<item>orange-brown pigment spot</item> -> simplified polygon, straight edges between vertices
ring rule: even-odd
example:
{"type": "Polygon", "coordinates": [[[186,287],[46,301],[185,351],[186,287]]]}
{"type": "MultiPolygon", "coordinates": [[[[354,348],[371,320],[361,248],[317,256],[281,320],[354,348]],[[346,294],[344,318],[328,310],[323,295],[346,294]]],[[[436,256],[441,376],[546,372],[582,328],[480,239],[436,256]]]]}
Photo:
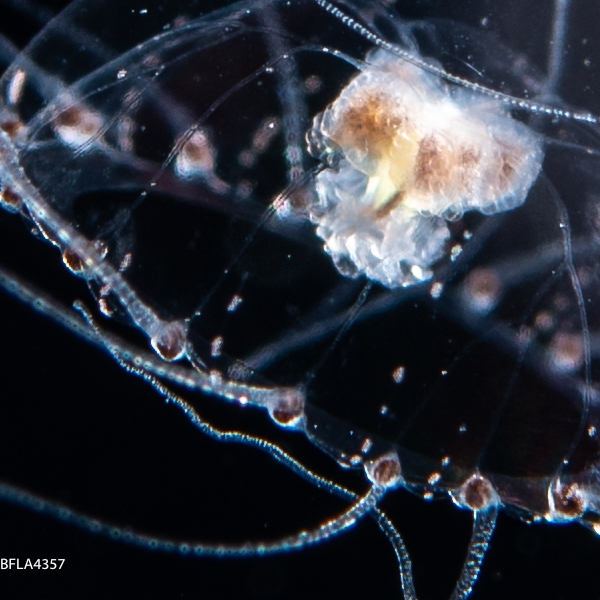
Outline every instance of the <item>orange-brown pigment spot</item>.
{"type": "Polygon", "coordinates": [[[83,260],[74,252],[67,249],[63,253],[63,262],[71,271],[75,273],[82,273],[85,267],[83,260]]]}
{"type": "Polygon", "coordinates": [[[8,187],[5,187],[0,193],[0,198],[4,204],[8,207],[12,207],[16,210],[20,210],[22,205],[22,200],[21,196],[8,187]]]}
{"type": "Polygon", "coordinates": [[[0,124],[0,128],[11,138],[13,138],[23,129],[24,125],[20,120],[16,119],[9,119],[0,124]]]}
{"type": "Polygon", "coordinates": [[[444,151],[436,140],[434,136],[430,135],[420,140],[419,147],[415,165],[415,185],[418,190],[427,191],[434,193],[441,193],[445,186],[445,181],[451,176],[452,158],[449,153],[444,151]]]}
{"type": "Polygon", "coordinates": [[[581,495],[578,485],[575,483],[569,485],[561,486],[553,491],[553,498],[555,503],[556,511],[565,517],[573,519],[577,518],[583,514],[585,510],[585,503],[581,495]]]}
{"type": "Polygon", "coordinates": [[[205,163],[211,159],[210,150],[206,141],[203,143],[197,141],[191,138],[183,147],[183,153],[186,158],[195,163],[205,163]]]}
{"type": "Polygon", "coordinates": [[[338,127],[331,137],[343,147],[355,148],[375,158],[387,152],[394,138],[407,124],[406,119],[394,113],[394,109],[389,98],[384,95],[374,94],[369,94],[365,97],[357,99],[356,103],[343,114],[338,127]]]}

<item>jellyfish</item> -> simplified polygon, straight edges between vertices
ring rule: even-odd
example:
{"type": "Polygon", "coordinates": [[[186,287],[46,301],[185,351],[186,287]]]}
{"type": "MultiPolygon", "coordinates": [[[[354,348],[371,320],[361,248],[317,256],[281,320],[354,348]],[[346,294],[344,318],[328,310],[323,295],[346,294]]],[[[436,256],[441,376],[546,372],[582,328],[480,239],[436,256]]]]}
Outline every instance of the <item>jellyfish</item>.
{"type": "MultiPolygon", "coordinates": [[[[9,66],[3,80],[2,128],[13,149],[3,151],[4,256],[15,265],[2,285],[26,302],[4,297],[6,327],[15,327],[4,350],[3,479],[33,494],[31,502],[44,498],[94,519],[104,538],[39,513],[3,504],[3,530],[15,557],[68,559],[62,568],[111,579],[123,571],[147,593],[269,597],[364,595],[398,597],[401,593],[394,553],[371,519],[362,518],[351,533],[305,551],[258,559],[198,560],[178,549],[178,540],[203,540],[227,545],[246,540],[278,540],[298,530],[315,530],[349,503],[296,477],[267,456],[246,447],[204,439],[174,403],[181,396],[219,429],[239,430],[275,444],[330,480],[363,493],[377,458],[399,456],[402,490],[388,492],[383,502],[411,552],[419,598],[450,596],[469,545],[471,512],[455,508],[493,502],[517,520],[595,525],[597,461],[595,331],[598,153],[593,36],[585,31],[594,7],[561,2],[535,26],[512,6],[456,6],[429,12],[368,2],[243,3],[220,10],[190,3],[106,5],[86,1],[69,8],[9,66]],[[400,106],[412,92],[423,111],[439,96],[428,116],[433,119],[445,102],[460,131],[434,130],[449,147],[470,124],[483,146],[459,154],[491,169],[507,179],[505,195],[495,192],[484,206],[480,178],[456,201],[424,206],[414,193],[407,147],[420,146],[434,164],[442,146],[429,128],[423,136],[398,127],[387,107],[379,114],[395,130],[383,145],[404,143],[401,164],[382,166],[380,145],[373,155],[331,124],[355,86],[394,75],[404,86],[400,106]],[[129,530],[173,541],[175,552],[163,554],[123,543],[129,530]],[[352,232],[334,210],[345,195],[366,202],[351,214],[352,232]],[[388,232],[393,222],[394,270],[381,269],[389,245],[370,242],[388,232]],[[155,376],[175,391],[166,406],[155,376]],[[272,418],[253,408],[260,395],[272,418]],[[67,308],[76,299],[87,321],[67,308]],[[155,385],[120,369],[114,358],[155,385]],[[18,188],[22,172],[35,190],[18,188]]],[[[549,594],[587,597],[597,543],[591,531],[519,523],[501,515],[497,533],[518,527],[503,557],[497,558],[495,538],[472,597],[524,597],[529,591],[510,579],[522,568],[537,590],[548,584],[549,594]],[[536,565],[570,564],[557,584],[536,573],[536,565]]],[[[448,198],[431,179],[428,200],[448,198]]]]}

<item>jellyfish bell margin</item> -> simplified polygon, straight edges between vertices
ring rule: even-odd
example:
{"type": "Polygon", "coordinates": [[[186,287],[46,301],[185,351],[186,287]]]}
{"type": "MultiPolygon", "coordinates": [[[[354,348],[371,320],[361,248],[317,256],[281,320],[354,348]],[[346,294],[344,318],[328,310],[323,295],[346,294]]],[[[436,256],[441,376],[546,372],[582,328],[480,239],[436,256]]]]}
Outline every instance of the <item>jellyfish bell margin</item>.
{"type": "MultiPolygon", "coordinates": [[[[91,358],[87,361],[76,361],[74,356],[67,359],[66,352],[56,352],[56,347],[61,345],[59,341],[61,335],[56,332],[50,338],[51,343],[37,360],[32,356],[32,352],[36,344],[40,344],[41,340],[44,336],[40,335],[40,331],[43,326],[40,322],[35,323],[35,316],[23,317],[23,322],[30,321],[34,322],[34,331],[25,336],[25,327],[22,323],[18,327],[17,336],[25,342],[25,350],[18,351],[16,343],[11,344],[11,356],[15,356],[18,360],[15,366],[15,373],[22,373],[18,378],[18,385],[21,386],[25,385],[28,379],[28,374],[36,371],[37,365],[46,365],[43,370],[46,372],[50,371],[60,375],[60,381],[65,380],[65,373],[73,380],[77,380],[80,375],[82,380],[81,385],[82,391],[76,395],[75,403],[77,406],[72,407],[68,414],[74,417],[78,415],[78,410],[81,410],[81,402],[86,402],[85,398],[90,397],[90,392],[94,388],[98,387],[99,375],[99,357],[91,358]],[[86,364],[80,364],[90,362],[96,374],[86,371],[86,364]],[[50,368],[50,358],[55,358],[58,364],[50,368]],[[28,367],[25,373],[23,373],[24,365],[28,367]],[[17,365],[22,367],[17,371],[17,365]],[[35,339],[35,345],[31,340],[35,339]],[[25,355],[29,358],[24,359],[25,355]]],[[[175,479],[179,481],[187,481],[191,488],[186,495],[191,496],[190,500],[192,500],[189,512],[182,511],[185,515],[183,529],[182,537],[187,538],[189,530],[191,526],[189,515],[198,514],[198,502],[194,498],[201,493],[204,503],[210,494],[204,496],[202,488],[205,486],[198,486],[192,474],[198,466],[198,461],[204,464],[212,462],[209,458],[214,455],[215,451],[200,451],[196,449],[192,452],[177,453],[177,458],[167,462],[172,470],[174,464],[179,462],[181,456],[193,456],[192,465],[196,466],[184,469],[185,473],[175,479]]],[[[442,519],[438,527],[433,527],[431,514],[436,510],[433,503],[426,504],[421,501],[411,503],[412,499],[408,499],[410,510],[410,521],[412,521],[412,515],[424,504],[423,510],[428,511],[423,523],[414,536],[418,543],[422,542],[427,533],[428,527],[432,527],[433,531],[431,536],[432,541],[424,544],[424,554],[432,554],[440,544],[439,543],[440,531],[447,529],[451,518],[452,520],[461,519],[457,515],[456,511],[451,511],[442,519]]],[[[123,398],[129,399],[142,394],[140,391],[136,392],[126,393],[122,396],[120,392],[125,392],[127,385],[123,382],[117,385],[117,390],[113,387],[103,393],[99,393],[97,401],[90,403],[95,406],[102,406],[111,398],[118,396],[117,402],[114,409],[110,413],[112,417],[108,419],[109,423],[113,423],[117,414],[124,419],[124,406],[126,403],[123,398]]],[[[68,276],[60,276],[55,272],[48,283],[48,275],[43,274],[49,272],[47,266],[37,274],[38,279],[33,279],[47,282],[50,286],[60,281],[60,283],[57,287],[57,294],[66,296],[69,302],[74,297],[80,297],[86,294],[85,288],[80,286],[79,290],[69,286],[76,285],[71,282],[67,284],[68,276]]],[[[142,471],[142,466],[148,462],[154,466],[162,461],[154,455],[155,460],[148,461],[148,456],[152,456],[146,448],[146,456],[140,456],[138,460],[132,462],[137,466],[127,469],[123,467],[123,462],[128,453],[124,451],[118,452],[114,467],[110,469],[116,473],[121,473],[121,479],[132,480],[132,473],[137,473],[139,478],[142,471]]],[[[32,246],[27,248],[36,248],[36,250],[24,250],[20,252],[15,252],[15,242],[12,242],[12,238],[7,235],[7,240],[11,240],[6,255],[22,257],[24,264],[19,265],[19,271],[23,273],[26,269],[36,265],[31,265],[32,260],[27,260],[28,257],[44,253],[41,249],[42,245],[33,239],[31,242],[32,246]]],[[[46,423],[46,422],[55,426],[49,427],[50,431],[50,440],[56,442],[56,438],[66,438],[72,440],[74,434],[62,435],[57,435],[56,422],[62,419],[52,419],[50,414],[47,419],[38,419],[38,411],[35,412],[36,418],[31,417],[32,411],[26,412],[26,422],[30,428],[32,424],[37,423],[40,429],[46,429],[40,426],[46,423]]],[[[262,496],[270,496],[270,491],[273,487],[273,481],[277,481],[277,476],[271,475],[270,479],[270,484],[257,481],[259,477],[258,473],[261,469],[255,467],[247,466],[247,472],[252,474],[252,479],[256,482],[254,487],[260,491],[256,492],[261,496],[261,501],[258,504],[264,503],[262,496]]],[[[129,424],[126,428],[128,437],[132,437],[133,446],[136,446],[136,438],[139,437],[138,428],[139,419],[148,412],[148,404],[145,404],[134,411],[134,416],[129,420],[129,424]]],[[[458,561],[454,567],[453,573],[446,581],[453,582],[460,567],[460,563],[464,557],[464,550],[466,541],[468,538],[468,526],[465,525],[467,533],[463,532],[464,543],[458,544],[454,538],[451,545],[453,551],[459,556],[458,561]]],[[[234,423],[238,417],[234,417],[233,414],[238,414],[237,410],[233,411],[229,411],[221,406],[222,405],[216,402],[215,418],[219,420],[219,414],[226,421],[225,426],[230,427],[234,423]],[[224,415],[227,410],[227,416],[224,415]]],[[[111,444],[112,440],[107,440],[106,435],[102,435],[102,441],[96,451],[91,453],[92,456],[101,456],[106,457],[106,453],[110,451],[111,444]]],[[[85,497],[86,500],[97,496],[97,491],[98,483],[94,484],[96,477],[92,468],[90,487],[85,497]]],[[[36,396],[38,395],[44,398],[54,396],[54,392],[50,390],[59,389],[51,386],[42,381],[41,390],[36,396]]],[[[150,429],[155,433],[155,437],[151,435],[152,441],[148,445],[153,445],[162,446],[155,441],[161,439],[161,435],[160,431],[164,425],[164,419],[158,418],[159,422],[160,428],[150,429]]],[[[81,427],[82,422],[92,423],[96,424],[94,419],[85,418],[79,421],[78,426],[80,432],[80,437],[84,437],[88,435],[89,429],[81,427]]],[[[68,475],[73,475],[73,473],[88,473],[89,469],[84,465],[79,465],[68,468],[68,475]]],[[[450,567],[448,558],[443,558],[437,561],[431,572],[440,573],[441,579],[440,564],[450,567]]],[[[290,525],[289,520],[292,514],[296,515],[303,514],[306,507],[304,502],[303,508],[299,508],[293,511],[288,511],[284,513],[287,520],[286,525],[290,525]]],[[[244,537],[250,537],[250,534],[243,534],[239,524],[234,525],[231,523],[232,539],[239,539],[233,534],[240,534],[244,537]]],[[[337,590],[342,586],[345,579],[349,581],[349,577],[336,577],[330,589],[337,590]]],[[[39,452],[39,438],[36,437],[35,445],[33,445],[34,454],[37,458],[33,458],[30,462],[35,463],[40,461],[39,452]]],[[[136,507],[142,504],[147,503],[152,495],[152,490],[156,495],[156,490],[152,489],[148,494],[142,494],[142,499],[135,503],[136,507]]],[[[370,575],[369,585],[374,585],[373,580],[379,578],[380,571],[374,571],[370,568],[368,571],[370,575]]],[[[263,434],[268,438],[278,438],[280,434],[277,430],[267,429],[267,433],[263,434]]],[[[319,592],[324,594],[328,589],[323,578],[319,578],[319,592]]],[[[50,466],[47,462],[51,460],[51,456],[44,457],[46,462],[42,464],[42,471],[46,472],[50,470],[50,466]]],[[[159,511],[162,517],[168,512],[172,512],[173,504],[167,501],[165,511],[159,511]]],[[[386,504],[394,503],[400,494],[393,494],[387,499],[386,504]]],[[[334,546],[337,557],[341,564],[345,562],[341,555],[338,546],[334,546]]],[[[51,487],[41,486],[43,495],[50,496],[51,487]]],[[[48,410],[54,413],[55,406],[59,403],[55,402],[48,402],[49,405],[48,410]]],[[[249,412],[248,410],[243,417],[244,430],[248,425],[247,421],[249,412]]],[[[129,497],[129,492],[125,492],[117,503],[123,505],[123,499],[129,497]]],[[[111,429],[107,424],[103,427],[99,427],[102,434],[111,429]]],[[[96,511],[89,509],[89,505],[85,503],[85,510],[91,514],[96,514],[96,511]]],[[[12,444],[12,450],[5,453],[5,456],[15,455],[14,446],[12,444]]],[[[301,572],[314,572],[314,564],[312,568],[308,567],[301,572]]],[[[130,506],[130,514],[136,514],[137,508],[130,506]]],[[[397,517],[406,523],[406,515],[401,514],[397,517]]],[[[389,577],[393,580],[397,591],[397,581],[396,577],[389,577]]],[[[72,448],[69,454],[78,453],[76,445],[74,451],[72,448]]],[[[506,570],[501,570],[501,577],[506,577],[506,570]]],[[[109,488],[116,489],[116,484],[111,482],[109,488]]],[[[106,378],[109,382],[117,375],[112,375],[106,378]]],[[[418,559],[413,551],[413,557],[416,564],[418,559]]],[[[67,417],[63,412],[62,420],[67,421],[67,417]]],[[[9,229],[14,228],[14,218],[11,225],[9,225],[9,229]]],[[[124,520],[127,522],[132,522],[127,515],[124,520]]],[[[64,342],[65,347],[70,345],[73,342],[64,342]]],[[[109,505],[114,505],[115,501],[113,500],[108,502],[109,505]]],[[[205,506],[201,513],[209,511],[205,506]]],[[[298,555],[292,559],[301,561],[298,555]]],[[[242,568],[238,564],[232,569],[242,568]]],[[[14,312],[16,309],[13,305],[10,310],[14,312]]],[[[169,484],[170,491],[173,493],[173,487],[169,484]]],[[[135,483],[140,484],[139,480],[134,478],[135,483]]],[[[357,567],[356,572],[364,572],[357,567]]],[[[67,458],[63,457],[64,464],[66,464],[67,458]]],[[[176,438],[181,434],[175,433],[174,436],[176,438]]],[[[198,570],[198,565],[194,565],[193,568],[198,570]]],[[[223,533],[224,529],[221,527],[219,532],[223,533]]],[[[30,463],[26,468],[33,468],[30,463]]],[[[280,439],[284,440],[288,436],[284,436],[280,439]]],[[[98,465],[98,470],[102,469],[101,465],[98,465]]],[[[493,549],[496,543],[495,539],[492,547],[493,549]]],[[[161,481],[161,476],[155,478],[161,481]]],[[[322,513],[317,519],[322,519],[322,513]]],[[[211,481],[210,476],[205,479],[211,481]]],[[[575,548],[574,543],[569,546],[575,548]]],[[[52,258],[56,259],[55,252],[52,258]]],[[[165,408],[160,404],[160,409],[165,408]]],[[[239,514],[239,509],[234,511],[239,514]]],[[[206,402],[210,407],[210,401],[206,402]]],[[[151,468],[145,465],[145,469],[151,468]]],[[[345,477],[342,473],[339,477],[345,477]]],[[[594,572],[591,568],[588,572],[594,572]]],[[[451,584],[448,585],[449,589],[451,589],[451,584]]],[[[52,261],[49,258],[48,264],[52,261]]],[[[202,537],[203,532],[199,531],[202,537]]],[[[385,551],[391,554],[390,550],[385,551]]],[[[28,232],[24,232],[25,237],[28,232]]],[[[112,367],[107,367],[107,371],[112,367]]],[[[201,410],[205,410],[204,405],[201,410]]],[[[327,468],[324,464],[322,468],[327,468]]],[[[218,538],[219,531],[216,532],[218,538]]],[[[356,587],[354,587],[354,592],[356,592],[356,587]]],[[[180,506],[179,501],[176,505],[180,506]]],[[[398,511],[404,513],[404,510],[398,511]]],[[[358,533],[356,532],[349,537],[358,533]]],[[[547,568],[548,562],[545,563],[547,568]]],[[[264,467],[265,471],[268,467],[264,467]]],[[[152,475],[149,479],[153,479],[152,475]]],[[[209,485],[207,489],[211,489],[209,485]]],[[[232,509],[231,515],[234,513],[232,509]]],[[[362,528],[362,524],[358,529],[362,528]]],[[[548,557],[544,557],[548,561],[548,557]]],[[[475,593],[477,595],[477,587],[475,593]]],[[[19,235],[15,234],[16,238],[19,235]]],[[[557,532],[556,535],[561,535],[557,532]]],[[[211,568],[214,568],[211,563],[211,568]]],[[[80,350],[77,352],[84,352],[80,350]]],[[[437,510],[444,510],[439,508],[437,510]]],[[[54,464],[54,461],[50,461],[54,464]]]]}

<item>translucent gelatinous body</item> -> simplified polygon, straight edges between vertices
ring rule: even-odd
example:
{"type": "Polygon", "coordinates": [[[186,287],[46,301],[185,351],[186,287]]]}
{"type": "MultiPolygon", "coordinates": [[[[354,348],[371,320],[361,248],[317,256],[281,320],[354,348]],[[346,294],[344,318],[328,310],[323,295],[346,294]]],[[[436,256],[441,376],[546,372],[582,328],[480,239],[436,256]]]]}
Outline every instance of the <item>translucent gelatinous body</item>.
{"type": "MultiPolygon", "coordinates": [[[[382,496],[414,559],[418,598],[448,597],[461,573],[456,594],[468,594],[499,510],[524,519],[598,527],[597,299],[598,153],[593,6],[573,6],[571,23],[559,11],[507,3],[454,3],[429,13],[418,4],[393,8],[372,2],[245,2],[220,11],[190,2],[110,4],[86,1],[69,9],[8,67],[2,82],[0,176],[3,206],[25,218],[2,212],[2,262],[12,263],[20,276],[2,279],[28,306],[6,300],[3,381],[10,399],[2,403],[2,480],[35,493],[29,498],[0,485],[2,498],[67,519],[69,509],[50,511],[53,501],[115,525],[112,536],[146,548],[130,548],[78,530],[67,555],[88,578],[91,569],[114,596],[119,564],[136,574],[132,595],[205,595],[276,597],[398,597],[401,587],[391,548],[363,509],[382,496]],[[403,97],[427,88],[435,99],[416,107],[447,132],[447,114],[479,124],[485,154],[470,181],[493,191],[469,195],[452,177],[472,171],[444,167],[464,144],[463,128],[432,143],[430,129],[380,137],[371,149],[373,125],[394,125],[391,112],[368,111],[368,136],[360,138],[365,116],[359,111],[341,131],[330,123],[349,116],[350,90],[381,99],[368,83],[389,66],[412,82],[403,97]],[[365,254],[353,257],[341,236],[336,269],[315,230],[329,226],[340,237],[343,229],[333,206],[344,195],[356,217],[356,251],[371,250],[363,235],[393,222],[402,232],[378,247],[382,263],[396,252],[389,274],[378,277],[365,254]],[[237,544],[279,540],[304,548],[301,554],[240,561],[195,561],[189,556],[200,541],[215,542],[223,555],[237,544]],[[307,484],[257,448],[274,440],[331,481],[307,484]],[[257,447],[239,446],[244,436],[224,437],[220,445],[201,437],[198,413],[223,428],[257,435],[257,447]],[[33,306],[113,354],[108,356],[39,321],[33,306]],[[342,541],[310,549],[312,542],[347,528],[355,517],[362,520],[342,541]],[[495,144],[515,137],[527,142],[505,162],[495,144]],[[100,328],[95,331],[68,308],[81,299],[100,328]],[[503,197],[492,167],[505,175],[518,165],[503,197]],[[32,279],[60,300],[28,292],[23,279],[32,279]],[[165,555],[146,551],[153,544],[130,531],[155,534],[165,555]],[[363,493],[334,499],[333,480],[363,493]],[[383,165],[394,139],[410,151],[383,165]],[[467,115],[451,105],[457,97],[473,103],[467,115]],[[444,168],[417,169],[419,151],[430,167],[438,160],[444,168]],[[113,361],[152,382],[150,390],[113,361]],[[471,520],[475,533],[465,562],[471,520]],[[429,185],[416,193],[416,175],[429,185]]],[[[588,597],[598,552],[593,533],[553,527],[526,527],[505,518],[501,523],[473,598],[531,597],[523,576],[546,597],[588,597]]],[[[13,555],[58,553],[55,545],[73,531],[68,526],[3,503],[3,542],[13,555]],[[47,528],[54,528],[47,551],[36,550],[47,528]]],[[[110,536],[110,529],[86,520],[80,525],[110,536]]]]}

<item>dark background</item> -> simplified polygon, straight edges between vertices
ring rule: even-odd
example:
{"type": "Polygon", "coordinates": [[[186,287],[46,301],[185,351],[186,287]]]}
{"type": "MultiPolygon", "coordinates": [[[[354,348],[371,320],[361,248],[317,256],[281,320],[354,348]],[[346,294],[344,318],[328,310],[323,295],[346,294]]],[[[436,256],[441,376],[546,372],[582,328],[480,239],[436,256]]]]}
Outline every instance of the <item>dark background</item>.
{"type": "MultiPolygon", "coordinates": [[[[315,526],[344,509],[343,503],[308,485],[264,455],[249,448],[214,443],[200,435],[177,409],[167,405],[148,386],[120,370],[110,358],[2,292],[0,302],[0,479],[110,523],[177,540],[230,542],[274,538],[315,526]]],[[[339,538],[312,548],[270,558],[216,560],[191,558],[146,551],[82,531],[51,518],[5,503],[0,506],[0,558],[66,558],[62,571],[0,571],[1,598],[266,598],[400,598],[401,594],[395,559],[390,545],[369,518],[339,538]]],[[[580,526],[525,525],[502,514],[472,599],[547,598],[552,600],[600,598],[597,576],[600,541],[580,526]]],[[[448,597],[459,572],[470,533],[470,515],[455,508],[450,501],[428,503],[401,490],[389,495],[383,506],[404,537],[412,557],[418,595],[422,600],[448,597]]],[[[0,216],[0,254],[2,263],[67,304],[77,298],[92,303],[87,287],[64,270],[57,251],[30,235],[19,217],[2,212],[0,216]]],[[[360,491],[366,487],[361,473],[343,472],[299,435],[281,433],[256,411],[224,406],[219,400],[197,397],[192,399],[202,415],[223,428],[241,428],[275,441],[314,470],[360,491]]],[[[514,44],[542,66],[549,36],[549,2],[506,2],[494,11],[508,44],[514,44]]],[[[16,46],[23,46],[58,5],[30,6],[17,0],[0,2],[0,29],[16,46]]],[[[476,24],[491,3],[458,2],[411,2],[406,16],[449,16],[476,24]]],[[[584,39],[578,28],[599,21],[589,1],[574,2],[573,44],[584,39]]],[[[598,88],[591,73],[588,89],[566,90],[581,103],[598,88]]]]}

